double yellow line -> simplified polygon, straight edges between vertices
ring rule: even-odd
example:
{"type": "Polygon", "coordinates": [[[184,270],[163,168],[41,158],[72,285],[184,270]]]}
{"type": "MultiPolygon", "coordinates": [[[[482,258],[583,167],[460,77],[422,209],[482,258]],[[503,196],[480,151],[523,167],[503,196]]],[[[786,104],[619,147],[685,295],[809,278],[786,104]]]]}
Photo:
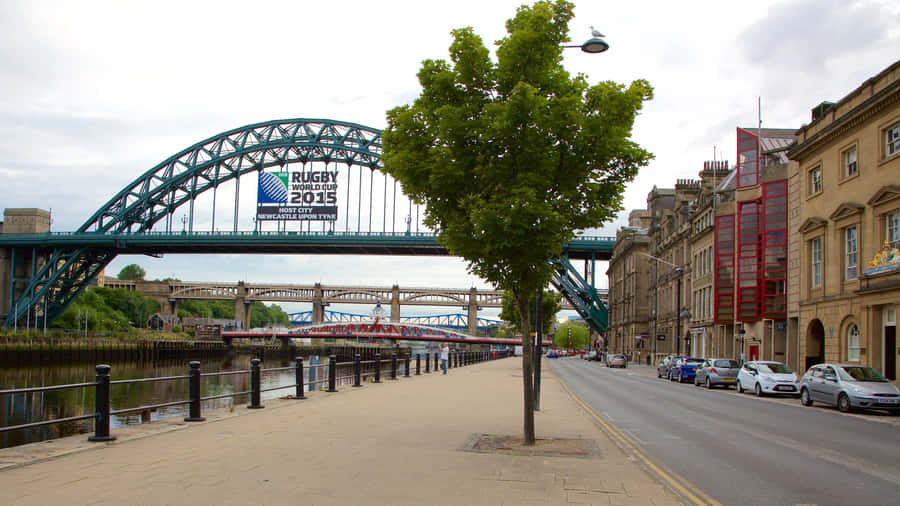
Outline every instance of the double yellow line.
{"type": "Polygon", "coordinates": [[[612,424],[604,420],[576,395],[561,378],[557,378],[565,391],[598,423],[608,435],[614,439],[621,448],[637,458],[663,481],[685,498],[698,505],[722,506],[719,502],[677,474],[650,459],[641,449],[634,439],[612,424]]]}

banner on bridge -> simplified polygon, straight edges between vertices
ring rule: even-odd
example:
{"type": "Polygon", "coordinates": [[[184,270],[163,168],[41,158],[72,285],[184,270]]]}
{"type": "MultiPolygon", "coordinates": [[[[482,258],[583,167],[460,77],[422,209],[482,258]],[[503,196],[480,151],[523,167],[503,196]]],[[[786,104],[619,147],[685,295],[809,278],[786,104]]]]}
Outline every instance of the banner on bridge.
{"type": "Polygon", "coordinates": [[[338,216],[337,197],[338,184],[337,179],[338,172],[327,170],[293,170],[289,171],[271,172],[260,171],[258,178],[257,221],[336,221],[338,216]]]}

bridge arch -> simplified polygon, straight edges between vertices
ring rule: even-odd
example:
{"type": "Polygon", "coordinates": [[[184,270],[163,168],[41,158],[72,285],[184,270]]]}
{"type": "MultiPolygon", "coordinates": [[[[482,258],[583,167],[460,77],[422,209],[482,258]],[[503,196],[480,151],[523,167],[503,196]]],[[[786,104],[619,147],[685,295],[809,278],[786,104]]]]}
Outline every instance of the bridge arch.
{"type": "Polygon", "coordinates": [[[271,166],[282,166],[289,163],[332,162],[366,167],[375,170],[381,168],[382,143],[380,130],[353,123],[323,119],[309,119],[297,118],[256,123],[227,131],[199,142],[176,153],[138,177],[102,206],[79,228],[77,232],[141,232],[150,230],[156,223],[199,195],[244,174],[261,171],[271,166]]]}
{"type": "MultiPolygon", "coordinates": [[[[172,155],[134,180],[103,205],[76,231],[80,233],[93,232],[104,234],[149,232],[155,224],[164,219],[171,220],[177,210],[185,204],[192,205],[196,197],[242,175],[289,163],[330,162],[366,167],[374,171],[383,168],[381,130],[353,123],[324,119],[297,118],[255,123],[227,131],[201,141],[172,155]]],[[[118,254],[115,245],[109,247],[82,246],[53,248],[45,263],[33,272],[27,286],[10,294],[11,306],[5,324],[10,327],[27,316],[37,318],[38,307],[45,321],[53,321],[118,254]]]]}

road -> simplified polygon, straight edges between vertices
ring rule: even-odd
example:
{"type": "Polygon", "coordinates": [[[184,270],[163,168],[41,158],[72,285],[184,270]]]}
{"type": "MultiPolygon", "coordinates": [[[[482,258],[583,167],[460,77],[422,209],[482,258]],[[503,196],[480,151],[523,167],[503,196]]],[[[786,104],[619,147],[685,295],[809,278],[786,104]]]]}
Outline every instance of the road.
{"type": "Polygon", "coordinates": [[[627,369],[608,369],[600,363],[573,358],[543,360],[595,416],[597,422],[611,433],[626,453],[630,453],[652,470],[657,468],[676,491],[681,484],[687,492],[699,489],[695,497],[712,499],[726,505],[897,505],[900,498],[900,417],[883,414],[843,414],[830,407],[804,407],[794,398],[759,398],[729,390],[700,388],[688,383],[679,384],[656,378],[655,369],[645,366],[632,366],[627,369]]]}

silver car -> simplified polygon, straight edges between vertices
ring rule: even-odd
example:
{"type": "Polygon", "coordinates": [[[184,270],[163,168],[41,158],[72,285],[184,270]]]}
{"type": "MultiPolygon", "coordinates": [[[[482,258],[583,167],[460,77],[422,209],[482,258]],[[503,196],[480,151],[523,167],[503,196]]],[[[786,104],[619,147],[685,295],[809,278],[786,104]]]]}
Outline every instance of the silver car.
{"type": "Polygon", "coordinates": [[[716,386],[721,385],[727,388],[735,384],[740,365],[738,361],[732,359],[722,358],[712,358],[706,359],[703,364],[697,368],[694,380],[695,386],[705,385],[707,389],[716,386]]]}
{"type": "Polygon", "coordinates": [[[802,405],[811,406],[815,401],[836,406],[841,412],[848,412],[854,409],[878,409],[887,410],[894,414],[900,413],[900,389],[871,367],[853,364],[832,364],[826,363],[812,366],[800,380],[800,396],[802,405]]]}
{"type": "Polygon", "coordinates": [[[625,355],[621,354],[617,354],[613,355],[608,355],[607,360],[607,367],[616,367],[627,368],[627,360],[625,355]]]}

